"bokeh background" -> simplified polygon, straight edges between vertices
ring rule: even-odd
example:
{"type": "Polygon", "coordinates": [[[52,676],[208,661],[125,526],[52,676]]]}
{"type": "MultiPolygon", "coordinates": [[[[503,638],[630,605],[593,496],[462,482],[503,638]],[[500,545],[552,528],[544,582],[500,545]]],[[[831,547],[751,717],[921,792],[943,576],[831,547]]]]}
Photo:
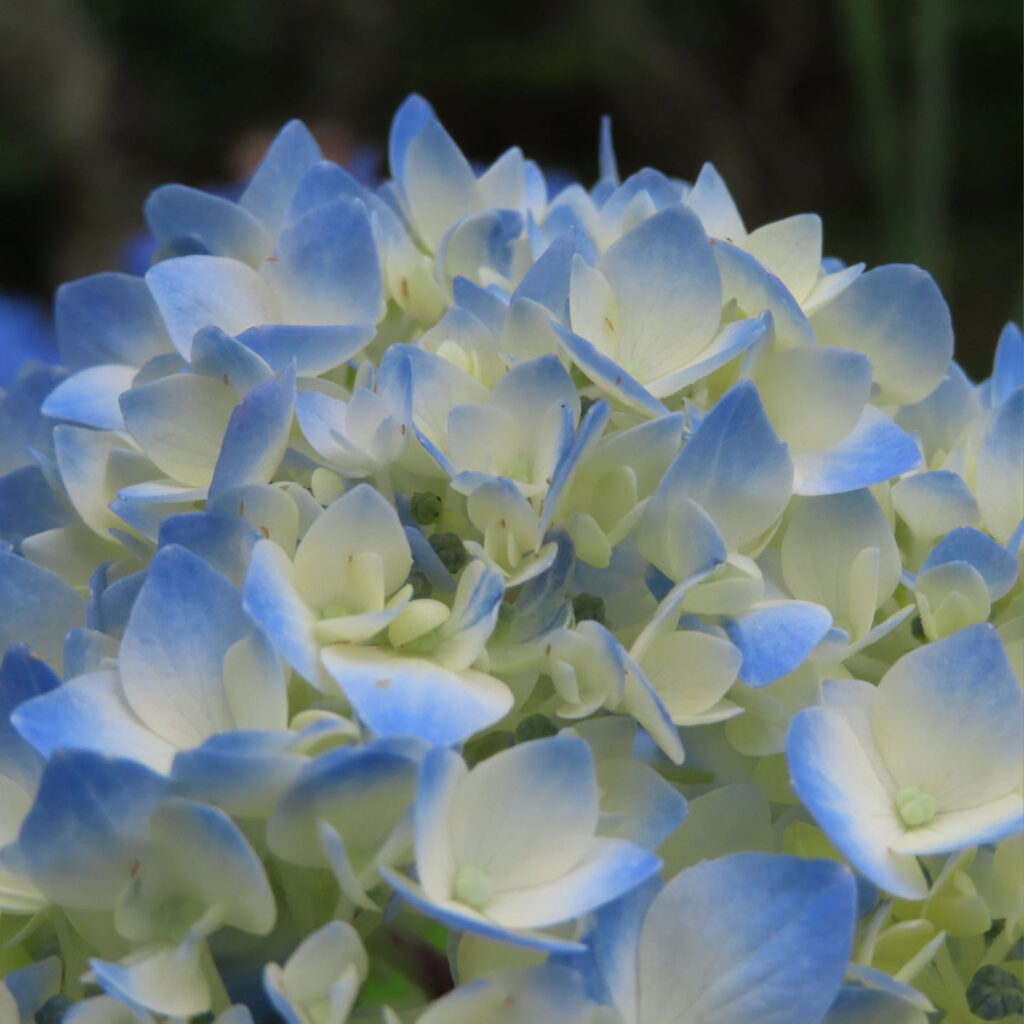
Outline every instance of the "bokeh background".
{"type": "Polygon", "coordinates": [[[959,359],[976,379],[987,375],[997,331],[1008,318],[1020,319],[1022,299],[1022,17],[1020,0],[521,0],[514,3],[435,0],[0,0],[0,286],[12,324],[10,295],[47,305],[60,280],[144,260],[145,247],[130,241],[144,228],[140,206],[151,187],[173,180],[206,187],[244,179],[276,127],[294,115],[309,122],[329,155],[369,176],[384,170],[380,157],[392,111],[410,90],[425,94],[469,157],[489,161],[514,142],[545,166],[591,183],[595,175],[598,117],[611,113],[620,168],[627,173],[647,164],[691,180],[707,158],[715,162],[732,189],[749,226],[808,209],[824,216],[827,253],[851,260],[916,262],[934,273],[952,306],[959,359]]]}

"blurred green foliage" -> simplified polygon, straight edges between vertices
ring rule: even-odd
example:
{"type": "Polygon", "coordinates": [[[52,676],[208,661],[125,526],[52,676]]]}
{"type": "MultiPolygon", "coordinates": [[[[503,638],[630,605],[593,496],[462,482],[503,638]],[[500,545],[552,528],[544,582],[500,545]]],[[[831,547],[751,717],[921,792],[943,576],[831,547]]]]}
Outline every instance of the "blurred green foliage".
{"type": "Polygon", "coordinates": [[[383,144],[392,111],[410,90],[426,94],[468,155],[489,160],[514,142],[547,167],[560,167],[590,183],[594,176],[598,116],[612,114],[621,169],[628,172],[646,164],[691,179],[708,158],[724,173],[750,225],[809,209],[824,216],[827,252],[850,260],[918,262],[935,273],[953,308],[960,359],[974,377],[986,375],[996,335],[1005,319],[1021,317],[1022,19],[1020,0],[721,0],[701,3],[676,0],[524,0],[508,6],[449,0],[0,0],[0,287],[47,297],[59,280],[113,266],[124,238],[142,227],[140,204],[151,187],[171,179],[196,184],[230,181],[249,165],[259,137],[294,115],[308,120],[333,154],[344,158],[355,143],[383,144]]]}

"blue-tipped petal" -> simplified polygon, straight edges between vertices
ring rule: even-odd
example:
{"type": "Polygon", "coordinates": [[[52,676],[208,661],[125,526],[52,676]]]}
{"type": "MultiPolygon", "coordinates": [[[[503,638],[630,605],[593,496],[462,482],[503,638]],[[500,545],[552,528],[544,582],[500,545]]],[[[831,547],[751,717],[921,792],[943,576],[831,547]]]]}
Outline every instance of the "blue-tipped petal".
{"type": "Polygon", "coordinates": [[[404,187],[405,163],[406,152],[410,143],[427,124],[438,119],[431,105],[422,97],[414,93],[405,99],[397,111],[392,122],[389,135],[388,150],[389,165],[392,178],[404,187]]]}
{"type": "Polygon", "coordinates": [[[194,333],[205,326],[218,326],[231,335],[237,335],[251,326],[277,320],[275,300],[263,278],[248,264],[230,258],[204,255],[190,255],[166,260],[152,267],[146,274],[145,282],[157,306],[176,349],[182,356],[189,357],[194,333]]]}
{"type": "Polygon", "coordinates": [[[161,523],[158,541],[159,548],[177,545],[197,555],[240,587],[243,583],[253,548],[261,539],[261,534],[241,517],[198,512],[170,516],[161,523]]]}
{"type": "Polygon", "coordinates": [[[617,758],[598,762],[598,782],[601,789],[601,816],[598,833],[628,840],[654,851],[683,824],[687,815],[687,801],[677,789],[649,766],[627,758],[617,758]]]}
{"type": "Polygon", "coordinates": [[[239,205],[259,220],[272,237],[279,230],[297,187],[309,169],[323,158],[320,149],[307,128],[301,121],[292,120],[282,128],[274,140],[239,200],[239,205]]]}
{"type": "Polygon", "coordinates": [[[57,996],[61,989],[62,963],[60,956],[50,956],[35,963],[10,971],[3,979],[2,983],[14,998],[21,1020],[28,1022],[36,1019],[35,1015],[51,997],[57,996]]]}
{"type": "Polygon", "coordinates": [[[983,521],[989,532],[1002,543],[1008,543],[1024,517],[1024,460],[1021,456],[1021,439],[1024,435],[1024,386],[1013,392],[997,409],[991,426],[983,438],[977,457],[975,473],[976,493],[983,521]]]}
{"type": "Polygon", "coordinates": [[[922,573],[933,567],[955,561],[962,561],[971,565],[981,574],[989,589],[991,599],[995,601],[1009,593],[1017,579],[1020,571],[1016,560],[1012,554],[981,531],[968,527],[961,527],[951,531],[931,552],[921,568],[922,573]]]}
{"type": "Polygon", "coordinates": [[[16,549],[26,537],[68,525],[70,520],[68,512],[58,498],[39,465],[26,465],[0,477],[0,542],[6,541],[16,549]]]}
{"type": "Polygon", "coordinates": [[[1006,324],[1000,335],[996,351],[991,385],[993,402],[998,405],[1007,400],[1011,394],[1024,384],[1024,335],[1017,324],[1011,322],[1006,324]]]}
{"type": "MultiPolygon", "coordinates": [[[[710,243],[698,218],[686,208],[675,204],[655,214],[616,241],[603,255],[597,264],[615,298],[615,325],[611,332],[619,338],[617,352],[622,361],[638,368],[638,374],[645,383],[662,377],[692,361],[705,349],[719,327],[722,313],[721,280],[710,243]]],[[[597,342],[610,322],[598,309],[578,308],[575,279],[572,294],[573,329],[597,342]]]]}
{"type": "Polygon", "coordinates": [[[696,361],[680,370],[648,383],[648,388],[656,397],[663,398],[673,394],[701,380],[750,349],[759,341],[767,336],[771,325],[771,314],[766,312],[759,317],[725,325],[716,337],[700,354],[696,361]]]}
{"type": "Polygon", "coordinates": [[[951,453],[957,446],[963,433],[981,411],[981,405],[974,385],[954,361],[938,387],[923,401],[901,408],[896,421],[909,432],[920,436],[927,460],[931,463],[938,452],[951,453]]]}
{"type": "Polygon", "coordinates": [[[281,307],[281,318],[284,322],[306,325],[376,324],[384,312],[383,285],[377,248],[364,204],[358,200],[342,199],[314,209],[286,228],[279,240],[272,260],[265,264],[265,273],[276,289],[281,307]]]}
{"type": "Polygon", "coordinates": [[[32,879],[51,900],[66,907],[107,910],[131,877],[132,868],[145,840],[150,814],[167,790],[166,780],[141,765],[92,753],[57,752],[48,761],[35,802],[22,826],[18,844],[30,869],[32,879]]]}
{"type": "Polygon", "coordinates": [[[713,246],[722,281],[722,293],[724,302],[735,301],[746,316],[756,316],[766,311],[771,313],[778,337],[788,345],[814,344],[814,331],[800,305],[780,279],[773,274],[755,257],[741,248],[726,241],[715,239],[713,246]]]}
{"type": "Polygon", "coordinates": [[[64,284],[58,289],[55,305],[56,330],[62,360],[72,371],[99,364],[115,364],[141,366],[155,356],[172,351],[171,341],[156,304],[144,281],[131,275],[119,273],[103,273],[64,284]]]}
{"type": "Polygon", "coordinates": [[[19,734],[47,759],[60,750],[91,751],[98,754],[129,759],[161,773],[169,769],[175,748],[146,727],[132,712],[125,700],[116,673],[100,671],[69,680],[53,691],[24,703],[13,713],[12,722],[19,734]]]}
{"type": "Polygon", "coordinates": [[[62,671],[64,639],[69,630],[86,625],[86,608],[84,599],[57,574],[34,564],[10,552],[0,551],[0,653],[15,644],[26,644],[58,671],[62,671]]]}
{"type": "Polygon", "coordinates": [[[474,663],[483,651],[487,641],[494,629],[505,590],[505,582],[502,573],[497,569],[477,561],[465,570],[449,617],[438,630],[441,641],[433,654],[443,666],[456,672],[465,669],[474,663]],[[462,597],[468,589],[468,597],[462,597]]]}
{"type": "Polygon", "coordinates": [[[403,749],[386,741],[333,749],[306,765],[289,790],[279,801],[267,825],[267,842],[276,855],[289,863],[307,867],[326,867],[329,856],[322,846],[318,832],[320,821],[329,824],[348,848],[346,852],[355,870],[360,873],[369,865],[409,811],[415,796],[418,762],[411,748],[403,749]]]}
{"type": "Polygon", "coordinates": [[[844,985],[840,990],[823,1024],[876,1024],[882,1020],[890,1024],[927,1024],[929,1018],[923,1011],[899,995],[885,990],[848,985],[844,985]]]}
{"type": "Polygon", "coordinates": [[[666,756],[675,764],[682,764],[686,757],[680,733],[662,699],[636,662],[629,655],[624,655],[625,670],[625,684],[621,709],[635,718],[666,756]]]}
{"type": "Polygon", "coordinates": [[[292,424],[295,396],[295,369],[294,365],[251,390],[232,413],[225,434],[208,495],[213,498],[229,489],[249,484],[267,484],[278,468],[286,448],[292,424]]]}
{"type": "Polygon", "coordinates": [[[599,151],[599,180],[617,183],[619,179],[617,164],[612,139],[612,131],[611,118],[607,116],[602,116],[600,126],[599,151]]]}
{"type": "Polygon", "coordinates": [[[729,621],[726,627],[730,638],[743,654],[739,676],[749,686],[757,688],[768,685],[795,670],[807,659],[813,649],[827,634],[832,622],[831,614],[822,606],[808,602],[792,601],[780,601],[763,605],[740,617],[729,621]]]}
{"type": "Polygon", "coordinates": [[[387,868],[381,868],[381,874],[398,895],[420,912],[452,928],[477,934],[496,941],[508,943],[548,952],[575,954],[584,952],[585,948],[581,943],[529,929],[507,928],[497,924],[474,912],[467,906],[453,902],[440,905],[430,901],[418,884],[387,868]]]}
{"type": "Polygon", "coordinates": [[[696,212],[709,235],[726,240],[742,240],[746,235],[746,230],[738,210],[725,182],[713,164],[708,162],[703,165],[695,182],[685,201],[686,205],[696,212]]]}
{"type": "Polygon", "coordinates": [[[851,951],[855,920],[855,888],[853,875],[840,863],[763,853],[739,853],[691,867],[672,880],[652,902],[645,919],[639,945],[639,1000],[643,1019],[694,1024],[819,1024],[838,992],[851,951]]]}
{"type": "Polygon", "coordinates": [[[569,228],[558,236],[537,260],[523,278],[513,294],[512,301],[524,298],[532,300],[544,307],[564,325],[569,327],[569,295],[571,271],[573,257],[577,252],[592,264],[596,259],[596,250],[592,242],[584,232],[575,228],[569,228]]]}
{"type": "Polygon", "coordinates": [[[814,313],[811,321],[820,343],[855,349],[868,355],[872,361],[875,383],[880,387],[879,402],[904,405],[922,401],[941,383],[949,367],[953,352],[953,330],[948,306],[932,276],[914,265],[893,264],[876,268],[860,276],[833,300],[814,313]]]}
{"type": "Polygon", "coordinates": [[[485,210],[467,215],[453,225],[444,235],[437,247],[436,264],[447,280],[459,276],[471,279],[480,279],[485,272],[490,271],[507,278],[513,276],[517,251],[516,243],[523,233],[523,219],[517,210],[485,210]]]}
{"type": "Polygon", "coordinates": [[[614,361],[600,352],[593,344],[555,322],[555,330],[564,349],[581,370],[605,391],[628,406],[652,418],[667,414],[668,409],[639,382],[614,361]]]}
{"type": "Polygon", "coordinates": [[[190,357],[191,371],[221,382],[244,394],[273,376],[273,370],[260,356],[238,340],[217,327],[206,327],[197,331],[193,339],[190,357]]]}
{"type": "Polygon", "coordinates": [[[496,336],[500,334],[509,304],[493,291],[482,287],[466,277],[457,276],[453,281],[452,287],[455,306],[463,309],[472,314],[496,336]]]}
{"type": "Polygon", "coordinates": [[[65,379],[44,400],[41,410],[47,416],[102,429],[113,430],[123,429],[123,420],[118,402],[119,396],[130,388],[137,372],[137,367],[114,364],[106,364],[87,368],[65,379]]]}
{"type": "Polygon", "coordinates": [[[292,198],[287,217],[288,222],[293,222],[312,210],[328,204],[340,198],[355,198],[367,203],[371,201],[372,194],[344,168],[329,160],[324,160],[312,165],[303,176],[292,198]]]}
{"type": "Polygon", "coordinates": [[[186,1019],[208,1010],[211,1002],[209,987],[201,969],[202,933],[189,933],[179,945],[167,944],[145,946],[121,962],[112,962],[95,958],[88,961],[98,983],[119,1004],[131,1007],[137,1019],[146,1020],[150,1011],[186,1019]]]}
{"type": "Polygon", "coordinates": [[[912,474],[894,484],[891,491],[894,510],[920,540],[942,536],[955,528],[976,526],[980,518],[976,500],[968,484],[958,473],[948,470],[935,470],[912,474]]]}
{"type": "Polygon", "coordinates": [[[314,637],[315,614],[299,593],[294,582],[292,564],[285,552],[272,541],[265,540],[258,543],[252,553],[244,587],[244,605],[249,614],[266,629],[278,650],[288,663],[308,681],[315,683],[319,675],[318,646],[314,637]]]}
{"type": "Polygon", "coordinates": [[[261,222],[243,207],[225,198],[183,185],[171,184],[159,187],[149,195],[144,207],[146,219],[158,243],[169,243],[181,238],[196,239],[210,254],[230,257],[253,263],[258,262],[271,247],[271,239],[261,222]]]}
{"type": "Polygon", "coordinates": [[[270,324],[252,328],[242,334],[239,340],[263,358],[273,370],[279,372],[285,370],[294,358],[298,376],[319,376],[354,358],[374,337],[376,330],[372,324],[355,324],[320,326],[302,326],[270,324]]]}
{"type": "Polygon", "coordinates": [[[430,250],[436,251],[446,231],[461,218],[480,209],[482,201],[472,168],[452,138],[436,120],[427,120],[405,147],[402,167],[393,169],[394,177],[403,187],[413,222],[419,234],[430,250]]]}
{"type": "Polygon", "coordinates": [[[251,622],[242,610],[240,593],[225,577],[186,549],[172,546],[159,550],[133,608],[121,647],[119,661],[125,695],[137,715],[155,732],[182,749],[195,746],[210,735],[235,727],[223,685],[223,661],[228,649],[251,630],[251,622]]]}
{"type": "Polygon", "coordinates": [[[55,690],[60,684],[60,679],[45,663],[32,656],[30,649],[23,645],[15,645],[8,650],[0,664],[0,773],[21,783],[28,793],[35,788],[42,766],[42,759],[17,732],[9,719],[20,705],[55,690]]]}
{"type": "Polygon", "coordinates": [[[594,839],[585,856],[566,873],[553,881],[529,887],[499,891],[487,905],[487,914],[500,924],[509,928],[546,927],[577,918],[641,885],[658,872],[662,862],[652,853],[623,839],[594,839]]]}
{"type": "Polygon", "coordinates": [[[350,700],[360,718],[379,736],[412,736],[440,745],[453,745],[499,721],[512,707],[512,694],[505,685],[492,677],[468,669],[459,673],[447,670],[427,659],[390,654],[378,649],[351,645],[335,645],[322,652],[323,664],[350,700]]]}
{"type": "Polygon", "coordinates": [[[741,548],[764,533],[781,515],[791,496],[793,469],[787,445],[779,441],[766,416],[756,389],[751,382],[743,382],[727,393],[704,419],[665,475],[658,491],[673,500],[687,497],[696,502],[713,520],[731,550],[741,548]]]}
{"type": "Polygon", "coordinates": [[[87,627],[73,630],[69,633],[65,643],[65,677],[70,680],[76,676],[92,673],[99,670],[104,659],[116,659],[119,644],[114,637],[87,627]]]}
{"type": "Polygon", "coordinates": [[[309,759],[293,752],[296,735],[286,731],[241,730],[212,736],[194,750],[177,753],[171,768],[171,776],[178,794],[213,804],[236,817],[264,817],[272,813],[281,798],[297,779],[309,759]]]}
{"type": "Polygon", "coordinates": [[[793,447],[792,454],[796,475],[795,493],[802,495],[821,495],[841,493],[879,484],[908,472],[921,464],[921,454],[914,440],[890,418],[873,406],[867,406],[857,425],[848,437],[832,448],[817,450],[793,447]]]}
{"type": "Polygon", "coordinates": [[[592,926],[584,936],[588,956],[563,961],[582,972],[588,994],[602,1004],[614,1006],[628,1022],[636,1019],[639,1000],[637,962],[641,930],[650,904],[662,887],[660,879],[652,879],[623,896],[597,909],[592,918],[592,926]]]}

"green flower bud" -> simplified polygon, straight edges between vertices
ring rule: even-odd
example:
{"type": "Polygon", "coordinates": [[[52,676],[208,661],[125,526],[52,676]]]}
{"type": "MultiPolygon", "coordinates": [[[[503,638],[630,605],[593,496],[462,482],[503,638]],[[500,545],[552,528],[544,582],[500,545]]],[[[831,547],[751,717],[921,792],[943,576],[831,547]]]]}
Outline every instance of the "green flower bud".
{"type": "Polygon", "coordinates": [[[438,521],[442,513],[443,508],[442,499],[438,494],[431,492],[415,492],[411,498],[411,513],[414,520],[421,525],[429,525],[438,521]]]}
{"type": "Polygon", "coordinates": [[[979,968],[966,990],[966,995],[970,1011],[984,1021],[1000,1021],[1012,1015],[1024,1012],[1024,987],[1019,979],[1003,968],[989,963],[979,968]]]}
{"type": "Polygon", "coordinates": [[[573,611],[576,622],[587,620],[592,620],[602,625],[606,624],[605,607],[603,599],[599,596],[588,593],[579,593],[572,598],[573,611]]]}
{"type": "Polygon", "coordinates": [[[413,587],[412,599],[418,599],[429,598],[432,593],[432,586],[423,572],[417,569],[413,569],[406,582],[413,587]]]}
{"type": "Polygon", "coordinates": [[[471,767],[512,746],[514,742],[513,732],[501,730],[496,730],[471,740],[466,745],[464,752],[464,757],[467,763],[471,767]]]}
{"type": "Polygon", "coordinates": [[[470,557],[460,537],[453,533],[436,533],[429,538],[429,542],[445,567],[452,575],[457,574],[469,561],[470,557]]]}
{"type": "Polygon", "coordinates": [[[524,719],[516,726],[514,734],[516,744],[536,739],[552,736],[558,734],[558,728],[554,721],[547,716],[538,713],[529,716],[524,719]]]}

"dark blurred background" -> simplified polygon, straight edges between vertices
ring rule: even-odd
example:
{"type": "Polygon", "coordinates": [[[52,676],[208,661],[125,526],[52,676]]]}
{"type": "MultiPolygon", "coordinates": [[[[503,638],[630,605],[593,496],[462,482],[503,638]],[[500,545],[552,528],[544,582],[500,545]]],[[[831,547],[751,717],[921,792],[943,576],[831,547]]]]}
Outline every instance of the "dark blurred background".
{"type": "Polygon", "coordinates": [[[150,188],[171,179],[205,187],[245,176],[274,130],[293,115],[308,120],[329,155],[371,174],[395,107],[412,89],[425,94],[469,157],[489,161],[514,142],[543,165],[594,181],[598,115],[611,113],[620,167],[626,174],[647,164],[691,180],[709,158],[728,180],[749,227],[796,212],[817,210],[826,222],[826,252],[854,262],[916,261],[934,273],[951,303],[961,361],[975,379],[986,375],[1001,324],[1022,314],[1022,17],[1020,0],[582,0],[520,0],[513,4],[442,0],[0,0],[0,290],[47,302],[59,281],[130,261],[126,240],[142,228],[141,204],[150,188]]]}

